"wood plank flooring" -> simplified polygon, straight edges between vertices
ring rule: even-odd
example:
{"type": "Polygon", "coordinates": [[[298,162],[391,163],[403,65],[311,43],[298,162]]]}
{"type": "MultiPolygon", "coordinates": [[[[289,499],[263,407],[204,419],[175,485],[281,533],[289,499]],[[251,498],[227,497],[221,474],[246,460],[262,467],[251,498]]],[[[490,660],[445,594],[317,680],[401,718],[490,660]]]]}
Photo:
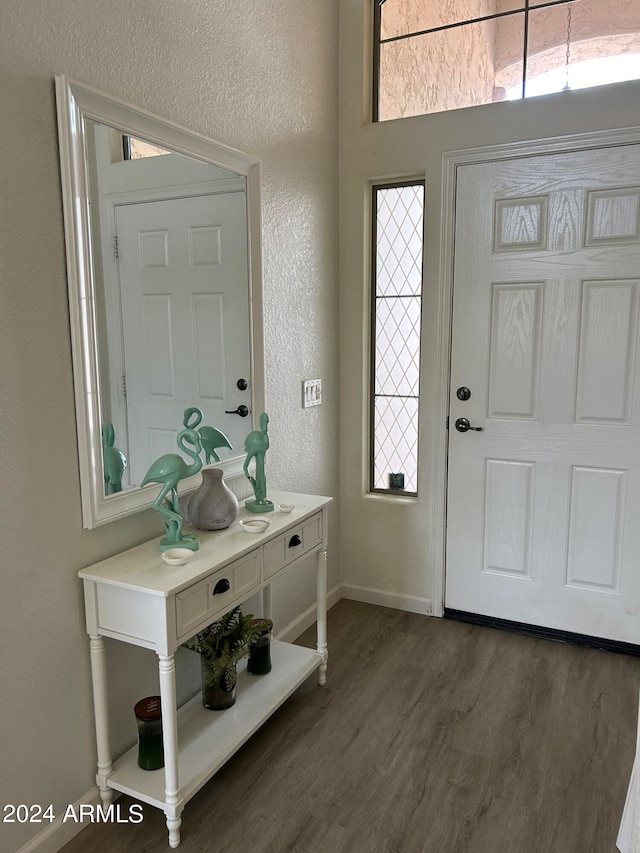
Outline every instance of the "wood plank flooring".
{"type": "MultiPolygon", "coordinates": [[[[181,853],[613,853],[634,754],[640,671],[640,659],[343,600],[329,612],[329,682],[321,689],[313,678],[304,685],[188,804],[183,814],[181,853]]],[[[63,848],[65,853],[165,853],[169,850],[163,813],[145,805],[142,824],[91,824],[63,848]]],[[[309,630],[298,642],[313,647],[315,634],[309,630]]],[[[131,801],[123,796],[118,802],[125,813],[131,801]]]]}

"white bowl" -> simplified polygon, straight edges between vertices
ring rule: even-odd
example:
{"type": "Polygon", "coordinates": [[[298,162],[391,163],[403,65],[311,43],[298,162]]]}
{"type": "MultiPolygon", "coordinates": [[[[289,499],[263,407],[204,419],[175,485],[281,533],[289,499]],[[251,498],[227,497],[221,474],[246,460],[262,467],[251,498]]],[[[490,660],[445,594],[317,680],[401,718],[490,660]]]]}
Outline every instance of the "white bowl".
{"type": "Polygon", "coordinates": [[[257,534],[266,531],[270,524],[270,520],[265,518],[243,518],[239,520],[239,524],[246,533],[257,534]]]}
{"type": "Polygon", "coordinates": [[[161,553],[162,558],[168,565],[178,566],[184,564],[192,557],[194,553],[190,548],[175,548],[169,549],[161,553]]]}
{"type": "Polygon", "coordinates": [[[295,508],[295,504],[292,504],[284,503],[282,504],[278,504],[277,507],[279,511],[285,513],[289,513],[295,508]]]}

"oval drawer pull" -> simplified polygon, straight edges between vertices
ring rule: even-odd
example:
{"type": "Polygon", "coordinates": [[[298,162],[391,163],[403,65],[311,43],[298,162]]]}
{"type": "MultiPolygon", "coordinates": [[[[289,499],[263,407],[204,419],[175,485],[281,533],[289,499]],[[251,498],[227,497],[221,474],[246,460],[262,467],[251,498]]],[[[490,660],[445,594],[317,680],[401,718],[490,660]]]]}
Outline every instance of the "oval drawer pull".
{"type": "Polygon", "coordinates": [[[299,535],[295,534],[297,535],[292,536],[292,537],[289,542],[289,548],[298,546],[302,544],[302,541],[299,535]]]}
{"type": "Polygon", "coordinates": [[[215,586],[213,591],[213,595],[217,595],[229,591],[230,587],[230,583],[228,579],[224,578],[217,582],[215,586]]]}

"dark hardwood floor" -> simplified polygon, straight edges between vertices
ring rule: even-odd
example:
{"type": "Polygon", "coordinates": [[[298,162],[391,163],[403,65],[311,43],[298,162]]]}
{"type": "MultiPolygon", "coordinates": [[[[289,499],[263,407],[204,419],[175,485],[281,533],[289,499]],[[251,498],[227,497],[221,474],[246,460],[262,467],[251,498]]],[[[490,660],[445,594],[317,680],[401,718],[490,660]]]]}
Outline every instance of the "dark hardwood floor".
{"type": "MultiPolygon", "coordinates": [[[[343,600],[330,611],[328,683],[322,689],[311,678],[185,807],[182,828],[181,853],[457,853],[613,853],[634,754],[640,671],[640,659],[343,600]]],[[[91,824],[64,848],[64,853],[165,853],[169,850],[163,813],[145,805],[142,824],[91,824]]],[[[314,632],[309,630],[298,642],[314,646],[314,632]]],[[[131,802],[125,797],[118,800],[125,811],[131,802]]]]}

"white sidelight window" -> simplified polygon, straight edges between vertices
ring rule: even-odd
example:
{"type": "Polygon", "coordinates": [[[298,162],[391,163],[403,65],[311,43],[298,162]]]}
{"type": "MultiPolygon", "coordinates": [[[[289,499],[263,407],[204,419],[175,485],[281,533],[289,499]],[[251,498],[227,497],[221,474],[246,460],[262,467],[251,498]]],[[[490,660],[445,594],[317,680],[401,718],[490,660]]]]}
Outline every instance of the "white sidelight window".
{"type": "Polygon", "coordinates": [[[373,186],[373,264],[371,358],[371,467],[370,490],[417,495],[421,313],[422,300],[424,180],[373,186]]]}

